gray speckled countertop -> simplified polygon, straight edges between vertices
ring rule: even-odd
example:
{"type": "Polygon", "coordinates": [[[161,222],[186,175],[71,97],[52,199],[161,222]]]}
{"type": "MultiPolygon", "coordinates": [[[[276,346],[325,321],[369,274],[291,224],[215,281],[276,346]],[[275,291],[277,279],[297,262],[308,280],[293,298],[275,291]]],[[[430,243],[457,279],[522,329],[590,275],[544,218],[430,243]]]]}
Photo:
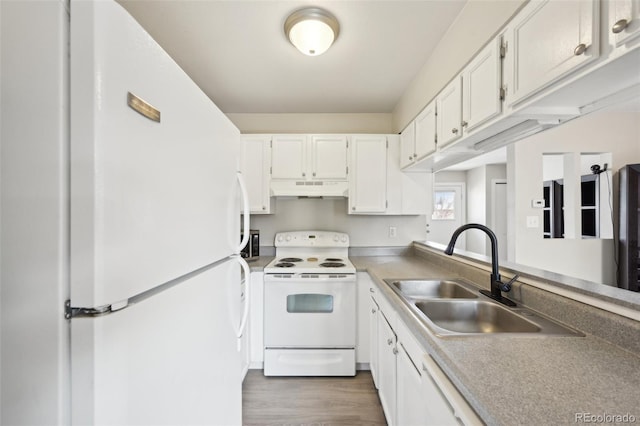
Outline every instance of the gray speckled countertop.
{"type": "Polygon", "coordinates": [[[274,257],[272,256],[261,256],[248,260],[248,263],[252,272],[262,272],[264,268],[270,261],[274,259],[274,257]]]}
{"type": "MultiPolygon", "coordinates": [[[[430,332],[382,280],[386,278],[440,278],[457,276],[449,269],[415,256],[349,257],[358,270],[368,272],[379,287],[380,291],[397,310],[399,316],[484,421],[490,425],[505,425],[528,424],[543,425],[576,424],[577,413],[588,413],[592,415],[631,415],[640,424],[640,356],[632,351],[585,332],[585,337],[503,335],[438,338],[430,332]]],[[[635,338],[640,339],[640,332],[635,338]]]]}

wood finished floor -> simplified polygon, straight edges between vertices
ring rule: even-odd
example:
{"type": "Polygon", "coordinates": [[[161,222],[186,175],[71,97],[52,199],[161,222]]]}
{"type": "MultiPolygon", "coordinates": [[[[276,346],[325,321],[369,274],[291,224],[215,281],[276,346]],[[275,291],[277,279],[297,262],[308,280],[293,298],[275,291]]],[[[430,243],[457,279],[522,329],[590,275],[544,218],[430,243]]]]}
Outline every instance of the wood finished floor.
{"type": "Polygon", "coordinates": [[[257,425],[387,425],[370,372],[360,370],[355,377],[264,377],[262,370],[249,370],[243,384],[243,424],[248,426],[257,425]]]}

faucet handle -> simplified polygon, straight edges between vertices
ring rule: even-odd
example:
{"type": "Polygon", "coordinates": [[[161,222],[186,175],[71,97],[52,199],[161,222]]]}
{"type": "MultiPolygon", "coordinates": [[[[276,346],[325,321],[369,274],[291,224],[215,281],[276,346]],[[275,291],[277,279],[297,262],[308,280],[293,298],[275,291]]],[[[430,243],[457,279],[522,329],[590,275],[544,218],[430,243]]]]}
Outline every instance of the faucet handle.
{"type": "Polygon", "coordinates": [[[515,274],[507,283],[501,283],[501,291],[505,292],[509,292],[511,289],[513,283],[519,278],[519,274],[515,274]]]}

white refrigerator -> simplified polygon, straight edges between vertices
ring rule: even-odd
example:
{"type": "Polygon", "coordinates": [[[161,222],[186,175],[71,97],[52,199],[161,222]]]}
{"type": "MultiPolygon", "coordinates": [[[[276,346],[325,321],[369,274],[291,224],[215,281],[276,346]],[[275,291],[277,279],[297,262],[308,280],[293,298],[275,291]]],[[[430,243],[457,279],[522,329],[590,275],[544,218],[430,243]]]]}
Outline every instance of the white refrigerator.
{"type": "MultiPolygon", "coordinates": [[[[141,424],[241,424],[242,336],[247,319],[249,296],[241,296],[241,273],[249,277],[248,267],[239,255],[240,205],[246,197],[238,167],[240,132],[183,71],[120,5],[110,0],[55,1],[6,4],[1,8],[3,22],[29,17],[30,32],[53,31],[61,40],[51,71],[60,74],[61,87],[53,90],[61,100],[55,115],[60,122],[59,150],[47,160],[56,162],[57,187],[36,197],[36,205],[56,197],[59,228],[52,245],[60,249],[55,255],[58,292],[46,298],[32,292],[30,296],[40,304],[64,304],[62,325],[57,327],[55,361],[40,378],[56,380],[54,396],[31,388],[32,400],[19,385],[20,375],[10,376],[12,367],[29,375],[29,359],[21,359],[17,350],[39,350],[37,342],[27,342],[30,327],[38,327],[37,321],[18,326],[24,337],[13,331],[12,321],[3,321],[2,329],[15,340],[2,340],[2,373],[10,379],[2,386],[2,422],[37,424],[49,414],[41,400],[55,399],[49,420],[55,423],[120,425],[141,424]],[[56,8],[43,28],[31,21],[41,8],[56,8]]],[[[21,284],[6,273],[3,277],[3,307],[28,296],[12,290],[21,284]]],[[[3,166],[13,160],[34,168],[27,156],[13,155],[13,147],[20,151],[19,134],[16,140],[7,140],[3,166]]],[[[4,254],[13,248],[3,234],[3,268],[19,271],[20,260],[4,254]]],[[[8,210],[5,188],[20,191],[20,182],[3,182],[3,214],[8,210]]],[[[22,101],[4,97],[13,87],[3,81],[3,108],[22,101]]],[[[9,214],[3,228],[32,218],[9,214]]],[[[7,310],[2,319],[15,320],[7,310]]],[[[9,43],[3,31],[3,46],[9,43]]],[[[3,62],[3,72],[12,66],[3,62]]],[[[244,227],[249,229],[247,212],[244,227]]]]}

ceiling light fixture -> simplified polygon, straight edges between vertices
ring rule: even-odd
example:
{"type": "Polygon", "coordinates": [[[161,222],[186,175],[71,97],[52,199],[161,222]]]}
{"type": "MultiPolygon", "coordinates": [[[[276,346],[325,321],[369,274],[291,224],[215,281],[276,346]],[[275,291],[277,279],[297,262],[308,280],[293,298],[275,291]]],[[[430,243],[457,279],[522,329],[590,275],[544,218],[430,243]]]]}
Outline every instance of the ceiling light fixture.
{"type": "Polygon", "coordinates": [[[305,8],[293,12],[286,20],[284,26],[284,30],[287,37],[296,48],[306,55],[311,56],[317,56],[328,50],[339,34],[339,24],[336,18],[328,12],[319,8],[305,8]]]}

